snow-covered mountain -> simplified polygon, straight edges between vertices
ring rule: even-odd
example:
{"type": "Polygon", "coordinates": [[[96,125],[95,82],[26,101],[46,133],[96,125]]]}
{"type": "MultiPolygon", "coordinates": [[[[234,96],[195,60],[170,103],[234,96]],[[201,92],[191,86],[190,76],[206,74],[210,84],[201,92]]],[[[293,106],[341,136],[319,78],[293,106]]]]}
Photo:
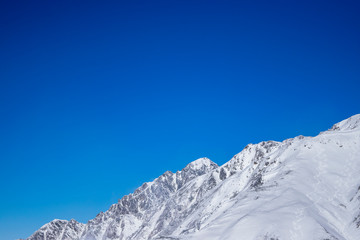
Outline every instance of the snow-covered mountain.
{"type": "Polygon", "coordinates": [[[43,226],[26,240],[101,240],[124,239],[194,239],[295,240],[326,240],[360,240],[360,113],[336,124],[329,130],[321,133],[315,137],[300,136],[280,142],[270,141],[254,144],[250,144],[223,166],[218,166],[207,158],[202,158],[190,163],[183,169],[175,173],[168,171],[152,182],[145,183],[132,194],[125,196],[106,211],[100,213],[86,224],[79,223],[74,220],[55,220],[43,226]]]}

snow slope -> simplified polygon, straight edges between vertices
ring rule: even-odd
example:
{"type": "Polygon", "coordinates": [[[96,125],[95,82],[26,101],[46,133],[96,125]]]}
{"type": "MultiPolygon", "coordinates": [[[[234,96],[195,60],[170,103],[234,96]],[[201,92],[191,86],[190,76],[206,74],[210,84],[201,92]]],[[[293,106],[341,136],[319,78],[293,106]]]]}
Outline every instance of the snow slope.
{"type": "Polygon", "coordinates": [[[274,239],[295,240],[306,239],[323,240],[327,239],[360,240],[360,113],[335,125],[329,130],[321,133],[315,137],[306,137],[300,136],[280,142],[270,141],[248,145],[228,162],[220,167],[205,157],[189,164],[182,170],[175,173],[166,172],[152,182],[145,183],[132,194],[125,196],[117,203],[112,205],[108,211],[100,213],[85,225],[74,221],[55,220],[45,225],[28,238],[28,240],[63,240],[68,239],[91,240],[130,239],[238,239],[251,240],[274,239]]]}

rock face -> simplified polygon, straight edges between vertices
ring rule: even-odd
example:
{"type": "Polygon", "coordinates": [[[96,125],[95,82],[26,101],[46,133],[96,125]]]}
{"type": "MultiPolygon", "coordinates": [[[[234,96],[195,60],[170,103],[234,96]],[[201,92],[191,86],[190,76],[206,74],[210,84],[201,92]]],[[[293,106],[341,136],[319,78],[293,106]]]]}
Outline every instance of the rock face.
{"type": "Polygon", "coordinates": [[[243,239],[248,240],[277,239],[292,240],[309,239],[358,240],[360,235],[360,115],[354,115],[315,137],[305,137],[301,136],[281,142],[269,141],[256,144],[250,144],[223,166],[218,166],[207,158],[198,159],[176,173],[166,172],[152,182],[145,183],[132,194],[125,196],[117,203],[112,205],[108,211],[100,213],[86,224],[82,224],[75,221],[55,220],[45,225],[28,238],[28,240],[63,240],[67,239],[86,240],[141,239],[243,239]]]}
{"type": "Polygon", "coordinates": [[[80,238],[80,234],[84,231],[85,227],[85,224],[80,223],[76,221],[73,219],[69,221],[56,219],[48,223],[43,226],[28,239],[41,240],[45,239],[50,240],[75,240],[80,238]]]}

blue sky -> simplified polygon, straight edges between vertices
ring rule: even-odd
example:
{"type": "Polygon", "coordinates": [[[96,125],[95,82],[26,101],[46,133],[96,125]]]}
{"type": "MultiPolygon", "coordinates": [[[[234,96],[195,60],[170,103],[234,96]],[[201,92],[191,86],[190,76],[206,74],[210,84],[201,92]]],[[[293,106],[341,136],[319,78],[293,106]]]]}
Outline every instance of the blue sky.
{"type": "Polygon", "coordinates": [[[201,1],[47,1],[11,1],[1,3],[0,12],[1,25],[0,52],[0,152],[1,169],[0,182],[0,239],[26,238],[44,224],[54,218],[79,220],[85,222],[146,181],[152,180],[167,170],[176,171],[195,159],[205,156],[222,165],[247,144],[268,140],[283,140],[300,134],[314,136],[339,121],[359,112],[360,64],[360,24],[359,5],[353,1],[201,1]]]}

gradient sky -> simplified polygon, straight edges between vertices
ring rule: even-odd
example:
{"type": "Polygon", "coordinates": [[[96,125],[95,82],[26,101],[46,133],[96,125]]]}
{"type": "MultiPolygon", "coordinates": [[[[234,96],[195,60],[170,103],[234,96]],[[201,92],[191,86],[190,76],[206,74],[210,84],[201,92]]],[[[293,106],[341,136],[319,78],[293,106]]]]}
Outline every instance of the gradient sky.
{"type": "Polygon", "coordinates": [[[188,163],[200,157],[207,157],[222,165],[247,144],[268,140],[282,140],[302,134],[314,136],[337,122],[360,112],[360,6],[355,1],[134,1],[1,1],[0,12],[0,159],[1,163],[0,186],[0,239],[26,238],[44,224],[54,219],[74,219],[86,222],[146,181],[151,181],[167,170],[180,170],[188,163]]]}

